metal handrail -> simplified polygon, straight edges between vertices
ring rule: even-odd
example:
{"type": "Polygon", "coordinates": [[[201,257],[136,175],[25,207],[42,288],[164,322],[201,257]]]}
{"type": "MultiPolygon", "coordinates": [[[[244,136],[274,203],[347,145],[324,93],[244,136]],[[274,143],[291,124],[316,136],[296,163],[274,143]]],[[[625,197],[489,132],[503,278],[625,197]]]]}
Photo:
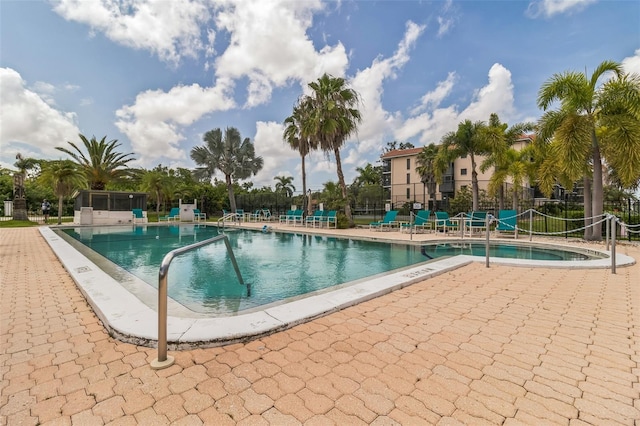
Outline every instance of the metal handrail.
{"type": "Polygon", "coordinates": [[[226,221],[231,219],[232,220],[239,222],[238,215],[235,213],[228,213],[217,220],[217,225],[219,229],[220,227],[220,222],[222,222],[222,228],[224,232],[224,226],[226,221]]]}
{"type": "MultiPolygon", "coordinates": [[[[167,334],[168,298],[167,289],[168,285],[167,280],[170,264],[174,257],[217,241],[223,239],[232,262],[236,274],[241,285],[245,285],[232,249],[227,236],[223,234],[212,238],[205,240],[183,247],[175,249],[166,254],[162,261],[159,271],[158,300],[158,357],[150,363],[153,369],[162,369],[171,366],[174,362],[174,358],[167,355],[167,334]]],[[[248,294],[250,297],[250,285],[246,283],[248,294]]]]}

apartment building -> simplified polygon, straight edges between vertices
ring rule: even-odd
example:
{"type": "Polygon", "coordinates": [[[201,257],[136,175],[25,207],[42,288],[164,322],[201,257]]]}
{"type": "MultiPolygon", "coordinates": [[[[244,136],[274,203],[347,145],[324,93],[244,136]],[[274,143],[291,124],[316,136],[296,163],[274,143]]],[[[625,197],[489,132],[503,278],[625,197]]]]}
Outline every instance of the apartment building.
{"type": "MultiPolygon", "coordinates": [[[[381,156],[383,173],[382,184],[388,195],[388,200],[396,206],[406,203],[420,203],[428,208],[434,208],[434,202],[443,201],[454,197],[459,190],[466,186],[471,187],[471,176],[472,170],[470,157],[466,156],[458,158],[451,163],[449,168],[443,175],[442,181],[435,189],[435,198],[431,198],[426,184],[422,182],[422,178],[416,171],[418,154],[422,151],[422,147],[407,149],[398,149],[387,152],[381,156]]],[[[487,190],[493,172],[493,168],[482,173],[479,168],[485,157],[481,156],[476,156],[479,190],[487,190]]],[[[520,150],[533,141],[532,136],[523,135],[513,146],[516,150],[520,150]]]]}

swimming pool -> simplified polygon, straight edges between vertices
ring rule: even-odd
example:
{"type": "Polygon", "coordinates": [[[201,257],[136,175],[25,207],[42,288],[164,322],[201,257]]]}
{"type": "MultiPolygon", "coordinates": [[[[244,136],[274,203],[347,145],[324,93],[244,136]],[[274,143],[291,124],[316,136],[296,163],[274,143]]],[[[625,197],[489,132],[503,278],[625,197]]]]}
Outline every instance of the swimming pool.
{"type": "MultiPolygon", "coordinates": [[[[417,245],[395,244],[299,233],[263,232],[245,229],[226,232],[245,283],[251,285],[251,295],[247,291],[247,287],[239,283],[223,242],[213,243],[175,258],[170,266],[168,293],[172,299],[196,312],[202,313],[225,314],[234,313],[305,295],[342,284],[428,261],[417,245]]],[[[220,234],[216,226],[178,224],[166,226],[131,226],[103,228],[73,228],[62,231],[156,289],[158,284],[158,271],[165,255],[171,250],[211,238],[220,234]]]]}
{"type": "MultiPolygon", "coordinates": [[[[245,341],[275,332],[388,293],[475,262],[485,262],[483,257],[463,255],[441,257],[318,291],[303,297],[297,297],[233,314],[217,315],[197,313],[169,299],[168,326],[168,340],[170,348],[177,349],[215,346],[245,341]]],[[[111,336],[125,342],[155,347],[157,341],[158,322],[156,280],[150,285],[62,232],[61,228],[39,227],[39,231],[70,275],[111,336]]],[[[608,257],[581,261],[550,261],[492,258],[492,264],[503,264],[530,267],[589,268],[609,268],[612,262],[608,257]]],[[[399,241],[404,235],[392,233],[389,237],[354,229],[341,231],[340,236],[333,230],[314,230],[313,234],[325,234],[321,237],[342,237],[349,236],[404,246],[412,244],[409,240],[399,241]]],[[[71,227],[86,239],[97,239],[100,233],[118,233],[120,229],[110,227],[71,227]]],[[[183,246],[194,240],[196,231],[188,226],[177,236],[183,246]]],[[[128,232],[149,232],[157,227],[168,229],[166,224],[126,227],[128,232]]],[[[634,258],[616,253],[616,265],[621,266],[635,264],[634,258]]],[[[412,246],[416,250],[428,241],[418,242],[414,241],[412,246]]],[[[419,237],[434,243],[432,234],[419,237]]],[[[447,239],[438,242],[460,242],[460,240],[447,239]]],[[[259,231],[263,224],[255,224],[255,229],[259,231]]],[[[242,227],[252,227],[252,223],[242,227]]]]}
{"type": "MultiPolygon", "coordinates": [[[[498,243],[494,242],[490,242],[489,247],[489,256],[495,258],[519,259],[534,260],[557,261],[582,261],[607,257],[603,254],[595,251],[575,250],[568,248],[561,248],[539,245],[513,244],[502,241],[498,243]]],[[[447,256],[466,255],[486,257],[486,243],[478,241],[459,241],[457,242],[437,242],[421,245],[421,251],[425,257],[432,259],[447,256]]]]}

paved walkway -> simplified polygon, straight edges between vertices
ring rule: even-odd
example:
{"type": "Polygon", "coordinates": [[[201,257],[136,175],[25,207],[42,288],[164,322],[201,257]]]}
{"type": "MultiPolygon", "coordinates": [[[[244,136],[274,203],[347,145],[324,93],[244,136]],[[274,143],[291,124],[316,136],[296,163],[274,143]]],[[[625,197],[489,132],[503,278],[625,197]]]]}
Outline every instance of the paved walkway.
{"type": "MultiPolygon", "coordinates": [[[[0,425],[97,424],[272,425],[301,424],[316,425],[521,424],[640,424],[640,265],[618,269],[616,276],[608,270],[572,270],[471,265],[251,343],[171,353],[176,357],[176,366],[154,372],[148,364],[157,355],[154,349],[121,343],[108,335],[36,228],[0,229],[0,374],[0,425]]],[[[640,247],[618,245],[618,251],[640,259],[640,247]]]]}

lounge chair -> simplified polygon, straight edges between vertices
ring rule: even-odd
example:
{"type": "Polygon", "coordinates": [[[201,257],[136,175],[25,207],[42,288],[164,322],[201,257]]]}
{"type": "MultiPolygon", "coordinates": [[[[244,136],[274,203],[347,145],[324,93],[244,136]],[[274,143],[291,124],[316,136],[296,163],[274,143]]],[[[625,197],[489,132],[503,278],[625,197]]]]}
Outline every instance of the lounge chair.
{"type": "Polygon", "coordinates": [[[383,230],[386,228],[390,230],[393,227],[400,224],[395,220],[399,211],[391,210],[387,211],[384,217],[381,221],[375,222],[370,222],[370,230],[383,230]]]}
{"type": "Polygon", "coordinates": [[[518,215],[516,210],[499,210],[498,214],[497,223],[495,230],[496,233],[500,233],[507,232],[517,238],[517,234],[518,230],[517,225],[517,217],[518,215]]]}
{"type": "Polygon", "coordinates": [[[292,216],[293,216],[294,210],[286,210],[288,211],[284,214],[281,214],[279,217],[279,222],[282,223],[288,223],[288,218],[292,216]]]}
{"type": "Polygon", "coordinates": [[[133,223],[147,223],[147,218],[142,209],[132,209],[132,213],[133,219],[132,218],[133,223]]]}
{"type": "Polygon", "coordinates": [[[168,221],[166,222],[175,221],[180,221],[180,209],[179,207],[176,207],[172,208],[168,215],[160,216],[157,221],[168,221]]]}
{"type": "Polygon", "coordinates": [[[200,209],[193,209],[194,219],[194,221],[206,221],[206,213],[200,211],[200,209]]]}
{"type": "Polygon", "coordinates": [[[294,226],[303,224],[303,210],[294,210],[292,214],[288,217],[286,222],[287,224],[292,223],[294,226]]]}
{"type": "Polygon", "coordinates": [[[470,214],[469,214],[465,220],[465,226],[467,234],[471,236],[475,232],[481,232],[486,230],[486,222],[487,212],[483,211],[474,211],[470,214]]]}
{"type": "Polygon", "coordinates": [[[261,213],[262,213],[263,220],[267,221],[271,221],[273,218],[273,217],[269,209],[262,209],[261,213]]]}
{"type": "Polygon", "coordinates": [[[459,229],[460,225],[458,221],[451,220],[448,213],[443,211],[438,211],[434,213],[436,217],[435,222],[435,230],[437,231],[441,230],[446,233],[450,229],[459,229]]]}
{"type": "Polygon", "coordinates": [[[332,210],[328,211],[324,211],[322,218],[320,218],[320,222],[319,227],[325,226],[328,228],[332,228],[332,226],[335,230],[337,227],[337,210],[332,210]]]}
{"type": "Polygon", "coordinates": [[[313,215],[307,216],[305,219],[305,227],[310,226],[314,227],[315,228],[317,224],[317,226],[321,226],[322,222],[321,221],[324,215],[324,211],[322,210],[316,210],[313,215]]]}
{"type": "Polygon", "coordinates": [[[419,210],[415,216],[413,224],[405,223],[401,224],[401,232],[406,231],[404,230],[410,231],[412,227],[416,231],[420,230],[424,231],[431,228],[431,222],[429,221],[430,215],[430,210],[419,210]]]}
{"type": "Polygon", "coordinates": [[[238,221],[245,221],[245,214],[243,209],[236,209],[236,216],[238,221]]]}

